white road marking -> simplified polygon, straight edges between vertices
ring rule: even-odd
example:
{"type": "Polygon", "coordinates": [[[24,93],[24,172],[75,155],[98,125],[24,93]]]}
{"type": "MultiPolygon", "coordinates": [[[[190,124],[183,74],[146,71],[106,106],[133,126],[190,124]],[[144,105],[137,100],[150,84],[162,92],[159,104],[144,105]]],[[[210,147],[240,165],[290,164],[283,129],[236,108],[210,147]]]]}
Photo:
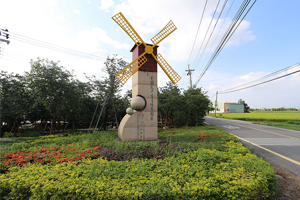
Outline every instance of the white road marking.
{"type": "Polygon", "coordinates": [[[225,127],[223,128],[232,129],[240,129],[240,127],[228,125],[226,125],[222,127],[225,127]]]}

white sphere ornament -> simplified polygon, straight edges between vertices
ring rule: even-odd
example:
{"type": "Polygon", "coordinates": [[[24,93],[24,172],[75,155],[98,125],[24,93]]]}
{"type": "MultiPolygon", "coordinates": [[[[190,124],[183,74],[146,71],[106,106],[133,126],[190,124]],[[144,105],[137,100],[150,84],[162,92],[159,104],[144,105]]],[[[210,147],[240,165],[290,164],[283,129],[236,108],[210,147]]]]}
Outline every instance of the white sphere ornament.
{"type": "Polygon", "coordinates": [[[134,114],[133,113],[133,109],[130,107],[126,109],[126,113],[130,115],[134,114]]]}
{"type": "Polygon", "coordinates": [[[133,98],[132,97],[131,106],[134,110],[140,111],[144,110],[144,109],[146,105],[145,99],[144,98],[140,96],[137,96],[133,98]]]}

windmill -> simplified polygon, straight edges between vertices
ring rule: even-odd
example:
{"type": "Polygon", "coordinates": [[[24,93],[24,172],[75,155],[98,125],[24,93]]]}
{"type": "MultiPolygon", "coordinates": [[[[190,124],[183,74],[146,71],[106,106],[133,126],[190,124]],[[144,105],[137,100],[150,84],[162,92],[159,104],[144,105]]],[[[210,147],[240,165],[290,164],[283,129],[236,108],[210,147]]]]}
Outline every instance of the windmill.
{"type": "Polygon", "coordinates": [[[118,13],[111,18],[131,37],[135,44],[131,51],[133,54],[133,61],[118,73],[114,76],[124,85],[131,76],[132,78],[132,97],[131,106],[134,110],[134,111],[130,108],[127,109],[127,115],[125,115],[120,124],[118,131],[119,139],[128,141],[147,140],[157,140],[157,62],[172,82],[175,84],[181,79],[180,75],[168,64],[161,54],[157,54],[157,45],[178,28],[171,21],[157,34],[151,39],[153,45],[149,44],[146,44],[134,29],[122,13],[118,13]]]}

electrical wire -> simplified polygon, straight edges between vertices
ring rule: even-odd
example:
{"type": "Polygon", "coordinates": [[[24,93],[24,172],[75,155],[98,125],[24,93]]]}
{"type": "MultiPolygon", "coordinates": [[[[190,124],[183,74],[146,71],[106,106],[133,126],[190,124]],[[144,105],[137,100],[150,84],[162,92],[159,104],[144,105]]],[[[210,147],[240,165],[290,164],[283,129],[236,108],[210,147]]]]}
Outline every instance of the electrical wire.
{"type": "Polygon", "coordinates": [[[0,54],[6,56],[13,56],[21,59],[26,60],[26,61],[31,59],[30,56],[27,56],[23,54],[18,53],[14,51],[8,50],[1,48],[0,50],[0,54]]]}
{"type": "Polygon", "coordinates": [[[220,91],[219,93],[218,91],[218,94],[222,94],[234,92],[250,88],[263,84],[273,81],[277,80],[281,78],[283,78],[290,75],[300,72],[300,70],[298,70],[293,72],[292,72],[282,76],[266,81],[256,84],[242,88],[230,91],[224,92],[220,91]]]}
{"type": "MultiPolygon", "coordinates": [[[[212,43],[210,48],[208,52],[211,52],[211,48],[212,49],[221,30],[228,15],[232,7],[235,0],[233,0],[226,14],[226,16],[225,16],[223,21],[220,27],[218,32],[215,37],[214,41],[212,43]]],[[[206,61],[209,54],[210,53],[207,53],[205,58],[204,60],[204,64],[205,62],[206,61]]],[[[201,60],[195,65],[199,66],[201,62],[201,60]]]]}
{"type": "Polygon", "coordinates": [[[5,51],[1,51],[0,54],[3,58],[9,57],[8,58],[18,59],[20,61],[25,62],[29,64],[30,59],[28,57],[27,59],[23,57],[21,57],[17,55],[12,54],[5,51]]]}
{"type": "Polygon", "coordinates": [[[35,39],[25,36],[12,32],[9,33],[11,33],[17,37],[18,36],[19,38],[23,38],[35,41],[41,43],[46,44],[44,45],[49,45],[57,48],[69,51],[74,53],[78,53],[83,55],[93,57],[102,59],[106,59],[107,58],[98,56],[90,54],[89,54],[79,51],[78,51],[68,48],[56,45],[50,43],[35,39]]]}
{"type": "Polygon", "coordinates": [[[201,19],[200,19],[197,31],[193,45],[191,51],[188,61],[188,65],[190,60],[195,44],[198,36],[198,34],[199,30],[202,22],[203,16],[204,15],[207,3],[208,0],[206,0],[205,4],[201,17],[201,19]]]}
{"type": "Polygon", "coordinates": [[[208,65],[211,60],[215,57],[220,50],[224,42],[228,36],[230,32],[235,25],[237,21],[237,20],[241,14],[243,9],[245,9],[247,1],[245,0],[244,0],[240,7],[239,8],[230,24],[227,29],[220,42],[216,48],[209,61],[196,82],[196,86],[200,80],[201,79],[208,68],[208,65]]]}
{"type": "MultiPolygon", "coordinates": [[[[186,71],[189,65],[190,59],[192,55],[193,50],[197,39],[198,35],[202,22],[204,14],[206,9],[207,3],[208,0],[206,0],[203,11],[202,12],[202,13],[199,23],[196,35],[194,41],[190,54],[187,64],[186,69],[186,71]]],[[[185,75],[183,78],[183,84],[184,86],[185,79],[185,75]]]]}
{"type": "Polygon", "coordinates": [[[105,58],[100,57],[98,58],[94,56],[87,56],[83,54],[75,52],[70,51],[68,50],[57,48],[53,45],[53,46],[48,45],[34,41],[26,39],[25,39],[18,37],[12,37],[12,39],[14,39],[18,41],[30,44],[35,46],[44,48],[55,51],[67,54],[74,56],[80,57],[93,60],[103,61],[105,58]]]}
{"type": "Polygon", "coordinates": [[[249,82],[235,87],[229,89],[223,90],[221,91],[224,92],[230,90],[232,90],[243,86],[248,85],[253,83],[264,79],[275,75],[284,71],[292,69],[296,67],[299,67],[300,66],[300,62],[298,63],[297,63],[293,65],[282,69],[267,75],[262,77],[249,82]]]}
{"type": "Polygon", "coordinates": [[[105,57],[96,56],[96,55],[89,54],[71,49],[56,45],[46,42],[32,38],[18,34],[13,32],[9,32],[10,34],[10,38],[18,41],[23,42],[40,47],[63,53],[69,54],[75,56],[84,58],[89,59],[95,60],[102,61],[106,59],[105,57]]]}
{"type": "Polygon", "coordinates": [[[251,0],[247,1],[245,1],[243,2],[231,23],[221,41],[210,59],[202,73],[200,75],[195,85],[197,85],[203,76],[214,61],[224,47],[227,43],[236,30],[239,26],[240,24],[249,12],[255,3],[257,1],[255,0],[253,3],[249,8],[247,12],[244,15],[242,19],[242,20],[239,21],[240,18],[249,4],[251,0]],[[239,22],[237,26],[236,27],[237,22],[239,22]]]}
{"type": "Polygon", "coordinates": [[[220,2],[220,0],[218,0],[218,2],[213,14],[212,18],[211,19],[208,27],[203,40],[202,41],[199,49],[195,60],[193,64],[193,66],[194,66],[197,59],[202,48],[204,42],[206,38],[208,32],[210,28],[210,27],[215,15],[220,2]]]}
{"type": "MultiPolygon", "coordinates": [[[[219,20],[221,16],[228,1],[229,0],[225,0],[227,1],[224,1],[224,3],[220,13],[219,14],[219,15],[213,28],[207,42],[206,43],[206,44],[202,52],[200,57],[197,62],[196,66],[200,66],[197,64],[200,63],[202,58],[202,56],[203,56],[207,46],[208,45],[212,35],[213,35],[214,31],[219,20]]],[[[197,69],[199,67],[196,67],[196,71],[197,69]]]]}
{"type": "Polygon", "coordinates": [[[6,58],[2,56],[0,56],[0,59],[6,60],[12,62],[14,62],[24,65],[24,66],[29,64],[30,63],[26,63],[23,61],[21,61],[13,59],[6,58]]]}
{"type": "MultiPolygon", "coordinates": [[[[18,63],[25,65],[30,65],[30,61],[32,58],[30,56],[23,54],[20,53],[15,51],[9,50],[11,49],[7,50],[4,48],[0,48],[0,58],[6,60],[14,62],[14,61],[18,61],[18,63]]],[[[76,72],[81,74],[76,74],[76,76],[84,79],[87,77],[83,74],[86,74],[87,72],[77,69],[76,68],[76,72]]]]}
{"type": "Polygon", "coordinates": [[[208,98],[211,99],[215,97],[216,95],[217,94],[214,94],[208,98]]]}

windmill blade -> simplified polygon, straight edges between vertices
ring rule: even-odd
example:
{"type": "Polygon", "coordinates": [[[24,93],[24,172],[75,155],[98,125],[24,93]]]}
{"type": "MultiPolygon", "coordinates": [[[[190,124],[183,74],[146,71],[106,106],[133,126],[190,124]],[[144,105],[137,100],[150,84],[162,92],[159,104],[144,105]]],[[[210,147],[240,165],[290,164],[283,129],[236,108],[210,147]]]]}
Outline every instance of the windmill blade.
{"type": "Polygon", "coordinates": [[[128,21],[121,12],[112,17],[113,20],[127,33],[136,44],[138,46],[143,43],[146,48],[146,45],[142,39],[134,29],[128,21]]]}
{"type": "Polygon", "coordinates": [[[121,83],[123,86],[131,76],[147,61],[146,57],[144,55],[147,53],[144,53],[142,54],[128,65],[117,74],[115,76],[121,83]]]}
{"type": "Polygon", "coordinates": [[[151,40],[153,43],[155,47],[158,43],[159,43],[169,35],[177,29],[173,22],[171,20],[159,33],[154,36],[151,40]]]}
{"type": "Polygon", "coordinates": [[[181,77],[167,62],[161,55],[162,54],[158,54],[155,58],[155,56],[152,52],[152,55],[163,70],[173,83],[174,84],[176,84],[181,78],[181,77]]]}

